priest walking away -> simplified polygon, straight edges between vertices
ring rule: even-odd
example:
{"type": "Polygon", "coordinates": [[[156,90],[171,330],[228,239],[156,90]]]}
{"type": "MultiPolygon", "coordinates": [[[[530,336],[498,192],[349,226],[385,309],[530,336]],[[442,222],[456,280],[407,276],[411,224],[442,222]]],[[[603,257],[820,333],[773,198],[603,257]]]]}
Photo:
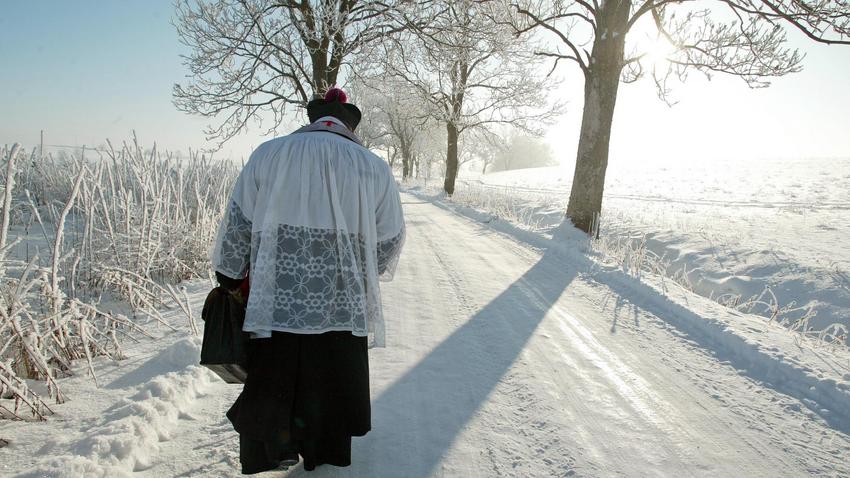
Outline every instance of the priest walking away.
{"type": "Polygon", "coordinates": [[[306,105],[310,124],[289,135],[265,142],[254,151],[236,181],[211,257],[220,285],[235,292],[248,275],[250,288],[243,331],[249,332],[247,378],[242,392],[227,414],[240,438],[240,458],[243,475],[292,466],[302,460],[306,471],[323,464],[347,467],[351,462],[351,438],[365,435],[371,428],[367,347],[384,345],[384,322],[382,316],[379,281],[392,279],[404,239],[404,224],[399,194],[389,164],[362,146],[354,132],[362,113],[335,87],[306,105]]]}

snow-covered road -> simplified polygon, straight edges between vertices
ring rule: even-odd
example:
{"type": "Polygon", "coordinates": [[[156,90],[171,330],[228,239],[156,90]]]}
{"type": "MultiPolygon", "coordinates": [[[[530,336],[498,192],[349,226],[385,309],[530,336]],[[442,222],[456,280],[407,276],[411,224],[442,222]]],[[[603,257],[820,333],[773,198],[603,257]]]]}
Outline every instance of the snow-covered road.
{"type": "Polygon", "coordinates": [[[555,252],[533,250],[483,225],[407,195],[405,203],[409,234],[401,271],[385,293],[389,331],[387,348],[372,353],[374,431],[357,443],[351,476],[563,476],[573,472],[582,476],[680,476],[797,476],[814,472],[847,474],[850,469],[847,437],[808,417],[794,400],[754,382],[666,326],[666,322],[590,278],[584,269],[555,252]]]}
{"type": "MultiPolygon", "coordinates": [[[[722,352],[712,349],[706,340],[674,327],[676,307],[656,307],[660,301],[599,280],[590,263],[552,249],[532,247],[438,205],[404,194],[408,239],[395,281],[383,286],[388,347],[370,351],[373,429],[366,437],[355,439],[351,468],[321,467],[308,475],[301,467],[268,476],[422,477],[699,476],[850,476],[850,437],[844,421],[829,421],[830,412],[812,413],[813,406],[759,381],[722,352]]],[[[223,415],[240,388],[213,381],[182,413],[148,463],[135,469],[139,476],[238,476],[238,440],[223,415]]]]}

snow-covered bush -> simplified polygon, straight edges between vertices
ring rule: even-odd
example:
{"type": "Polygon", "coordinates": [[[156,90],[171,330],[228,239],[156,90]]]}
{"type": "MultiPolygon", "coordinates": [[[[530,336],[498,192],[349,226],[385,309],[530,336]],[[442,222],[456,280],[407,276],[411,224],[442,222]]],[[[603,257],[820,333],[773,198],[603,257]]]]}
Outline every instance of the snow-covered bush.
{"type": "Polygon", "coordinates": [[[238,172],[237,165],[196,154],[184,161],[154,148],[144,151],[135,140],[131,144],[56,156],[27,155],[18,147],[0,150],[4,178],[2,194],[3,206],[0,248],[0,394],[15,398],[14,410],[5,410],[20,419],[19,407],[26,404],[34,416],[42,419],[49,410],[27,387],[22,378],[46,379],[49,397],[58,402],[64,401],[54,378],[71,373],[71,361],[86,358],[93,377],[92,357],[98,355],[121,359],[119,334],[145,333],[138,322],[102,307],[105,300],[120,299],[130,305],[134,315],[148,316],[171,328],[157,310],[174,302],[186,313],[189,327],[197,334],[192,314],[171,284],[195,277],[208,277],[208,248],[214,236],[226,197],[238,172]]]}

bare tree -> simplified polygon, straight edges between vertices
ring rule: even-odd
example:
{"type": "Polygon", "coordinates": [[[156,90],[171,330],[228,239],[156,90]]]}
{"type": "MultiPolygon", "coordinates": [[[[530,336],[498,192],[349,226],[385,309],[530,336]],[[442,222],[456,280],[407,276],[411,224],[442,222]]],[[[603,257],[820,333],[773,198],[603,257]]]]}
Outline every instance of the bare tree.
{"type": "Polygon", "coordinates": [[[422,103],[407,84],[395,78],[381,75],[363,80],[368,81],[371,92],[370,99],[370,106],[374,108],[377,120],[382,126],[387,142],[401,157],[402,179],[406,179],[412,175],[415,157],[421,144],[420,137],[423,131],[432,126],[428,109],[429,105],[422,103]]]}
{"type": "Polygon", "coordinates": [[[351,68],[354,55],[415,23],[408,14],[416,12],[419,1],[403,0],[372,1],[366,0],[276,0],[177,0],[175,22],[180,41],[191,50],[183,59],[191,74],[187,84],[175,84],[173,89],[174,103],[180,111],[212,118],[221,116],[221,122],[206,131],[209,140],[216,139],[221,144],[243,130],[252,119],[261,123],[263,114],[271,114],[274,120],[269,132],[280,125],[289,107],[299,107],[337,83],[347,67],[351,68]]]}
{"type": "Polygon", "coordinates": [[[496,149],[492,163],[492,172],[526,168],[553,166],[556,164],[551,148],[539,138],[513,131],[510,135],[503,139],[496,149]]]}
{"type": "Polygon", "coordinates": [[[402,179],[405,180],[411,175],[412,171],[415,144],[419,134],[421,125],[416,122],[410,115],[405,114],[403,110],[405,104],[399,103],[392,103],[386,116],[388,125],[392,135],[397,141],[402,157],[402,179]]]}
{"type": "Polygon", "coordinates": [[[351,93],[363,112],[363,121],[366,125],[358,127],[358,137],[375,138],[368,142],[364,139],[364,145],[378,149],[384,149],[387,153],[387,159],[391,166],[395,166],[397,159],[401,159],[402,179],[408,179],[414,172],[414,163],[423,145],[422,134],[434,126],[427,111],[428,105],[419,100],[408,84],[397,79],[374,72],[370,75],[361,75],[352,82],[351,93]]]}
{"type": "Polygon", "coordinates": [[[482,165],[482,174],[486,173],[488,167],[494,163],[497,154],[504,146],[504,138],[509,129],[507,124],[500,127],[497,125],[486,128],[476,128],[468,131],[464,136],[464,140],[458,144],[458,163],[460,168],[467,164],[482,165]]]}
{"type": "Polygon", "coordinates": [[[378,105],[379,100],[376,96],[374,90],[355,78],[349,85],[346,91],[352,100],[362,112],[362,117],[357,129],[357,134],[366,149],[386,150],[388,154],[388,161],[393,167],[396,154],[382,118],[382,110],[378,105]]]}
{"type": "Polygon", "coordinates": [[[501,142],[493,140],[488,137],[481,143],[481,147],[478,148],[478,158],[482,166],[481,170],[481,174],[486,174],[489,167],[493,165],[496,162],[498,155],[504,146],[501,142]]]}
{"type": "Polygon", "coordinates": [[[814,41],[827,44],[850,44],[850,5],[844,0],[594,0],[512,0],[517,15],[515,26],[518,33],[540,30],[550,33],[559,45],[559,49],[537,52],[544,56],[554,58],[555,66],[562,60],[576,64],[584,76],[584,108],[573,183],[566,214],[578,228],[590,233],[600,213],[614,108],[620,82],[632,82],[649,73],[656,83],[659,96],[667,102],[669,93],[668,81],[672,79],[685,80],[689,71],[695,70],[710,75],[716,72],[732,74],[741,78],[751,87],[769,86],[769,78],[799,71],[802,58],[800,52],[787,46],[785,27],[798,30],[814,41]],[[635,42],[631,37],[648,29],[658,39],[655,44],[635,42]],[[657,41],[670,46],[665,62],[656,61],[657,41]]]}
{"type": "Polygon", "coordinates": [[[445,126],[447,146],[444,190],[449,194],[453,194],[458,170],[458,141],[465,131],[500,123],[509,123],[523,129],[536,130],[553,116],[559,105],[547,105],[545,92],[551,85],[550,80],[537,74],[540,57],[535,56],[528,40],[517,37],[504,19],[509,13],[504,4],[496,2],[468,0],[445,0],[431,5],[435,12],[429,25],[396,39],[391,45],[385,44],[386,75],[407,82],[421,100],[430,104],[428,111],[432,119],[445,126]]]}
{"type": "Polygon", "coordinates": [[[431,127],[424,129],[418,138],[416,152],[413,157],[414,172],[414,176],[418,178],[430,179],[435,170],[439,172],[445,170],[446,155],[446,133],[444,128],[438,128],[431,124],[431,127]]]}

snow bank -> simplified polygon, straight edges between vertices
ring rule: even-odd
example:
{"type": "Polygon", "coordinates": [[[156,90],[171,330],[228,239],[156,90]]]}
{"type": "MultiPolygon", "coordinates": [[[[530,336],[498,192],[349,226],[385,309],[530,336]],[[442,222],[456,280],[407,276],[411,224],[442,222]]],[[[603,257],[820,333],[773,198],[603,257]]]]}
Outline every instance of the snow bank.
{"type": "Polygon", "coordinates": [[[159,443],[170,439],[170,434],[180,418],[188,416],[188,412],[195,400],[202,395],[214,377],[207,369],[196,365],[199,359],[201,339],[197,337],[188,337],[179,340],[164,349],[152,359],[142,365],[146,368],[152,368],[159,372],[173,370],[151,380],[136,388],[134,393],[112,406],[97,424],[88,429],[82,438],[62,445],[69,453],[47,459],[37,465],[35,469],[19,477],[76,477],[80,476],[113,477],[130,476],[131,472],[140,471],[150,467],[160,448],[159,443]]]}

